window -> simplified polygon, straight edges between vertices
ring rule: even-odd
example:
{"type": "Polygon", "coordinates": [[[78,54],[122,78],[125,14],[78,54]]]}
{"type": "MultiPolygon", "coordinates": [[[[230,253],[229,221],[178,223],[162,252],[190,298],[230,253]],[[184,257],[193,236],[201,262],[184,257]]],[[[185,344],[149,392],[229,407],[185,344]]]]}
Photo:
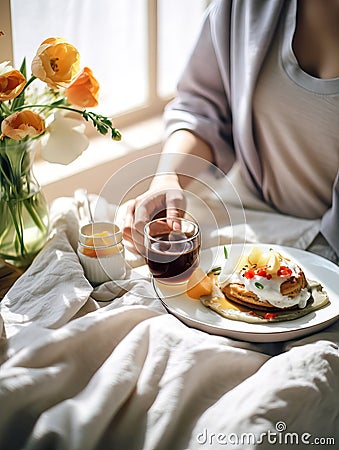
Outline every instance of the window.
{"type": "Polygon", "coordinates": [[[177,80],[197,32],[207,0],[57,0],[34,0],[27,2],[20,0],[1,0],[0,17],[5,20],[0,29],[9,30],[5,23],[11,17],[12,43],[12,55],[14,64],[17,68],[25,55],[29,64],[40,43],[46,38],[52,36],[62,36],[77,47],[82,58],[81,65],[91,67],[101,86],[99,110],[108,115],[120,116],[130,123],[142,117],[148,117],[162,111],[163,107],[174,94],[177,80]]]}
{"type": "Polygon", "coordinates": [[[20,66],[23,56],[27,58],[28,67],[40,43],[49,36],[60,36],[76,46],[81,56],[81,66],[89,66],[100,83],[100,97],[97,112],[114,117],[114,125],[123,131],[123,141],[114,144],[114,152],[109,141],[104,139],[93,139],[89,149],[75,161],[66,167],[39,161],[35,171],[38,180],[43,186],[48,200],[61,196],[72,195],[75,188],[83,185],[90,192],[100,192],[105,175],[112,173],[120,166],[147,152],[159,151],[162,134],[162,122],[158,119],[165,105],[174,96],[176,83],[197,34],[208,0],[29,0],[0,0],[0,61],[10,60],[16,68],[20,66]],[[137,124],[142,121],[143,125],[137,129],[137,124]]]}

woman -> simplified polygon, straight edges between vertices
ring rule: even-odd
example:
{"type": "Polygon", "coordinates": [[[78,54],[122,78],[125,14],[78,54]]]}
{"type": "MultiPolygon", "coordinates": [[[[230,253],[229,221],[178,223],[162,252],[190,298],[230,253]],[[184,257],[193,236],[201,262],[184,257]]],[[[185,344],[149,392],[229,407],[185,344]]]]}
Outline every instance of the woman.
{"type": "Polygon", "coordinates": [[[185,208],[184,192],[185,180],[177,174],[191,155],[203,158],[228,173],[236,160],[241,180],[254,196],[277,212],[308,220],[319,219],[319,228],[310,249],[320,249],[324,255],[338,263],[339,247],[339,54],[339,0],[276,0],[272,1],[252,0],[220,0],[212,3],[207,12],[198,40],[178,85],[178,96],[165,110],[167,134],[158,171],[148,191],[129,203],[125,222],[124,237],[140,250],[144,224],[162,210],[175,219],[185,208]]]}

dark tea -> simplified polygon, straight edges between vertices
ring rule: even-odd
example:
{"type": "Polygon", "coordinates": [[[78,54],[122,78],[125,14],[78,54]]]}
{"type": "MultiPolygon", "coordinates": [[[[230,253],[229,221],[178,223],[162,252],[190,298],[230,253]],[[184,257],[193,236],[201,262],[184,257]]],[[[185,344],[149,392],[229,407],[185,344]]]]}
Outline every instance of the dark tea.
{"type": "Polygon", "coordinates": [[[155,230],[154,226],[149,227],[148,232],[152,235],[145,235],[146,261],[150,271],[155,279],[168,283],[184,283],[190,276],[199,263],[200,243],[200,238],[198,226],[194,223],[190,222],[187,231],[184,231],[186,227],[182,225],[181,230],[164,230],[163,219],[158,234],[155,230]]]}

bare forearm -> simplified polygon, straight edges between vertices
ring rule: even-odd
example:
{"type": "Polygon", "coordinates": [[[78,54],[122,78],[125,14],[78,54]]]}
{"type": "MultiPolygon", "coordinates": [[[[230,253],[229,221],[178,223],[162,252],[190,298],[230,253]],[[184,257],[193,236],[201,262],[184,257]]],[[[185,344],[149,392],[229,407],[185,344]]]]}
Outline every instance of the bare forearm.
{"type": "Polygon", "coordinates": [[[178,178],[181,186],[184,187],[191,179],[195,175],[206,166],[206,162],[213,162],[213,155],[211,147],[203,140],[189,131],[185,130],[178,130],[170,136],[164,145],[154,182],[156,184],[160,177],[163,178],[164,176],[168,179],[178,178]]]}

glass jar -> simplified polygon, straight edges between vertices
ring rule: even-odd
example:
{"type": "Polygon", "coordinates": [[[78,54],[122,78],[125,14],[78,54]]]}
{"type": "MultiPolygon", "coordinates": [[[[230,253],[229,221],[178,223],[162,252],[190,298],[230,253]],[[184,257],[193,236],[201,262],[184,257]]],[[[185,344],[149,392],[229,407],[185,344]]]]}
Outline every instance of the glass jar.
{"type": "Polygon", "coordinates": [[[115,280],[124,279],[126,275],[125,253],[122,238],[122,234],[120,228],[115,224],[108,222],[95,222],[84,225],[80,229],[78,247],[77,251],[79,259],[83,267],[86,278],[94,285],[100,284],[108,281],[115,280]]]}

